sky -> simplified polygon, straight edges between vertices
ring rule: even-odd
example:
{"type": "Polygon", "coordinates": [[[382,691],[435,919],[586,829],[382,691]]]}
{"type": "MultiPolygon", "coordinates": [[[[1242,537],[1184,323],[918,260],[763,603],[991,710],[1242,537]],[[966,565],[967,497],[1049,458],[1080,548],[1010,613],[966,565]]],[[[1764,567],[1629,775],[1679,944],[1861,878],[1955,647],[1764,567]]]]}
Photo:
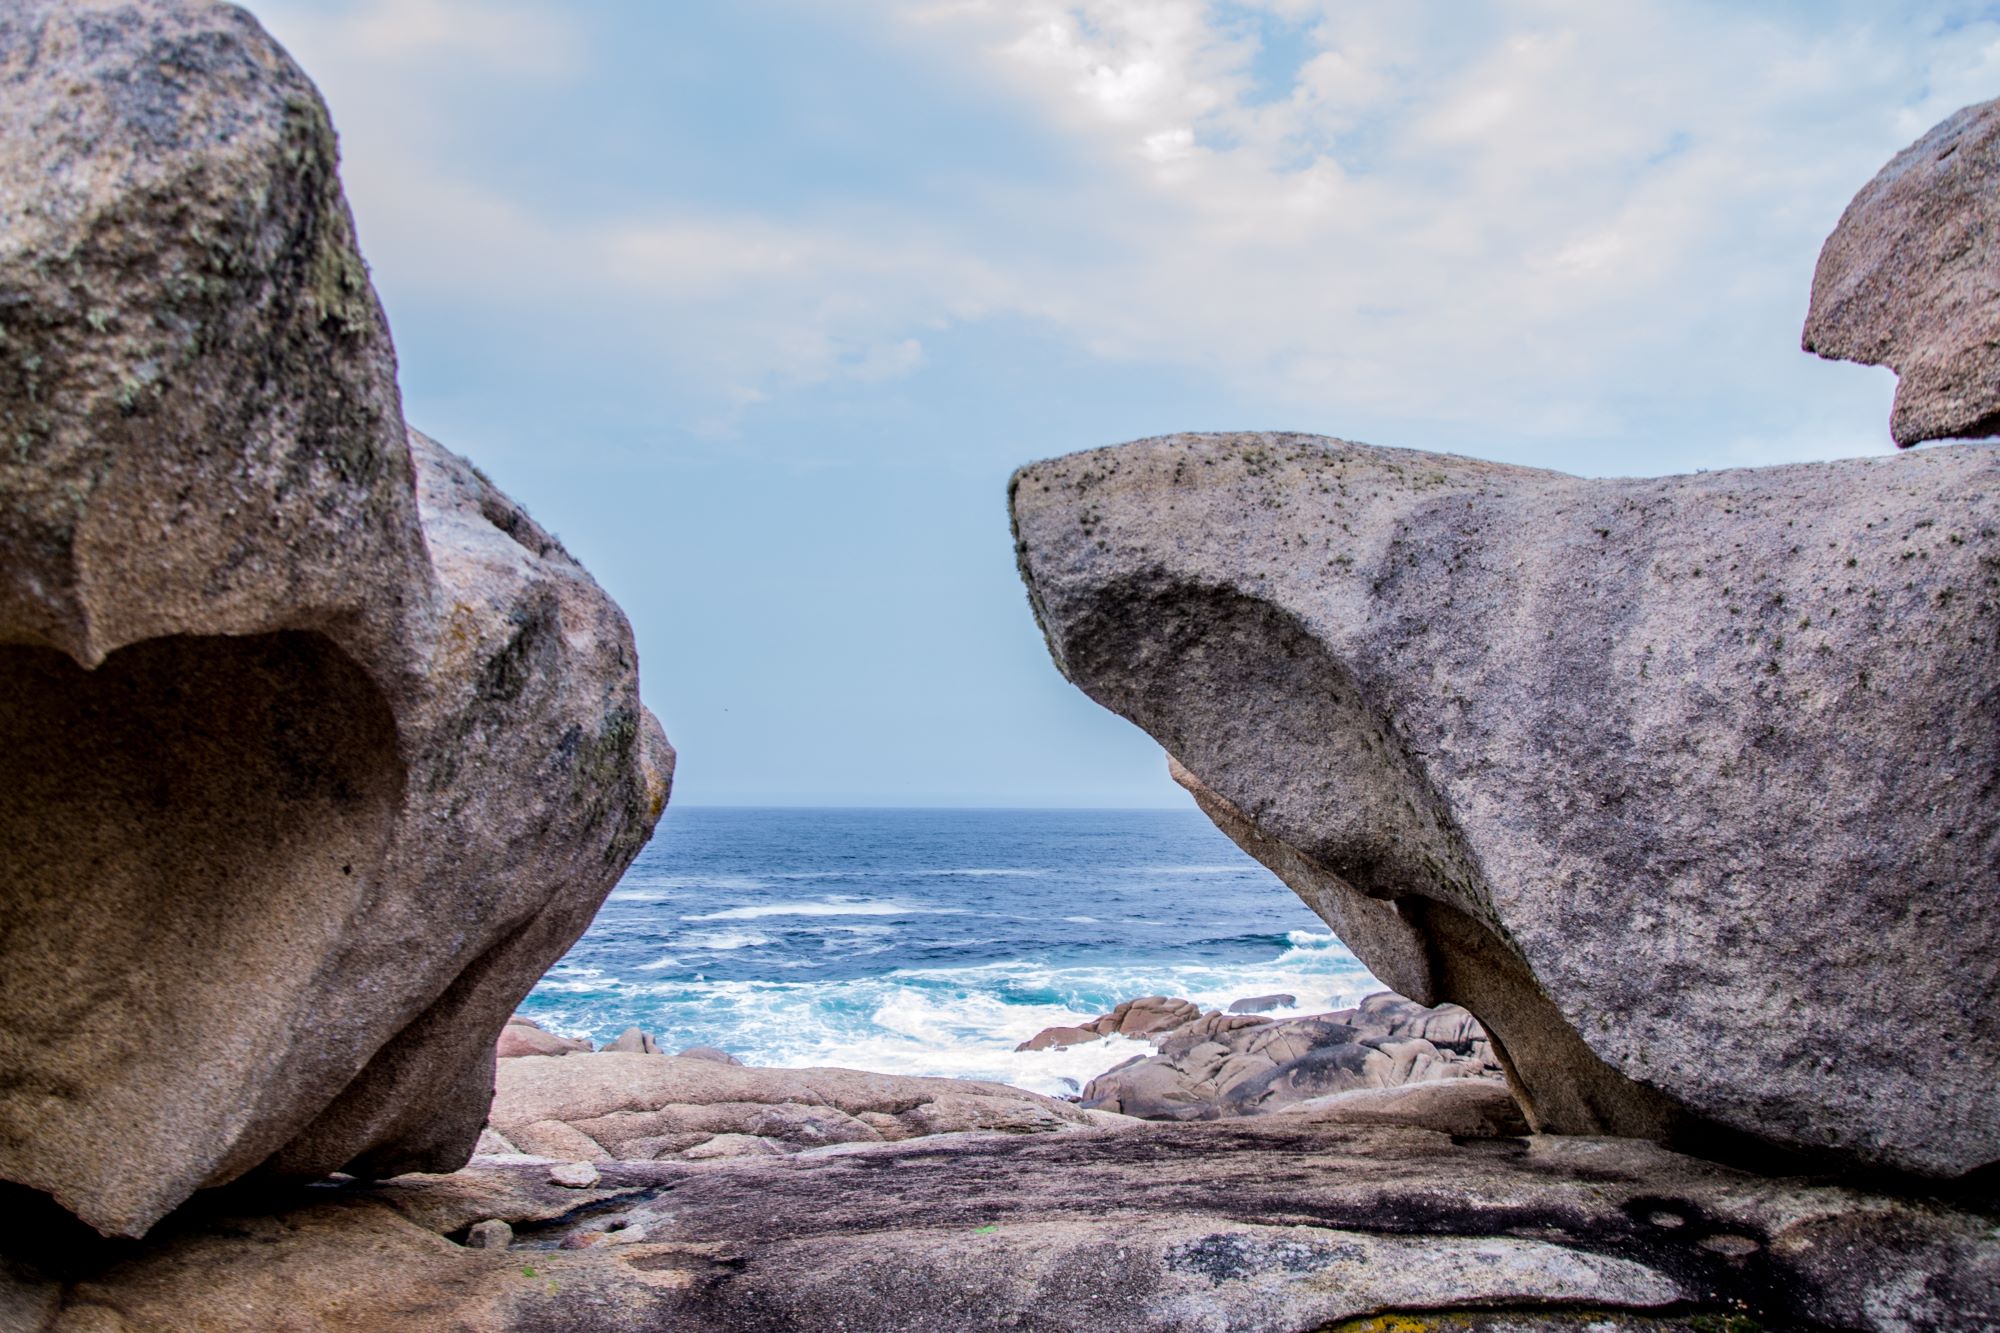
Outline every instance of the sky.
{"type": "Polygon", "coordinates": [[[395,335],[409,420],[475,462],[562,538],[633,620],[646,699],[681,752],[674,801],[687,804],[1181,806],[1156,744],[1061,680],[1049,661],[1012,564],[1005,479],[1029,460],[1171,431],[1286,429],[1602,475],[1648,475],[1888,452],[1889,372],[1816,360],[1797,348],[1815,258],[1846,203],[1892,154],[1956,108],[2000,94],[2000,5],[1665,0],[1078,0],[252,0],[250,7],[320,85],[341,136],[347,196],[395,335]]]}

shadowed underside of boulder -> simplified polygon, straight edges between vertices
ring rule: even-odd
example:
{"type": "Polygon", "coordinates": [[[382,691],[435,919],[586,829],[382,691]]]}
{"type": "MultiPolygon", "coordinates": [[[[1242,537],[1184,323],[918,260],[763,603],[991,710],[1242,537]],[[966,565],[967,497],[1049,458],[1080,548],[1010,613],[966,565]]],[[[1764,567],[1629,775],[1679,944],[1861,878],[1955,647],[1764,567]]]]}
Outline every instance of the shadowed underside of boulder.
{"type": "Polygon", "coordinates": [[[163,0],[28,1],[0,10],[0,740],[0,1177],[44,1191],[102,1231],[137,1234],[195,1190],[243,1177],[448,1168],[467,1159],[491,1097],[494,1036],[521,996],[582,929],[659,817],[673,755],[641,701],[625,618],[560,546],[465,462],[403,425],[393,351],[338,186],[334,140],[316,90],[247,14],[231,6],[163,0]]]}
{"type": "Polygon", "coordinates": [[[1971,445],[1901,458],[1611,482],[1295,435],[1173,436],[1036,464],[1016,475],[1012,499],[1020,567],[1058,667],[1090,696],[1151,732],[1217,824],[1297,889],[1386,983],[1423,1004],[1463,1003],[1493,1035],[1533,1123],[1556,1132],[1617,1132],[1721,1147],[1749,1142],[1944,1176],[2000,1159],[2000,728],[2000,454],[1971,445]]]}

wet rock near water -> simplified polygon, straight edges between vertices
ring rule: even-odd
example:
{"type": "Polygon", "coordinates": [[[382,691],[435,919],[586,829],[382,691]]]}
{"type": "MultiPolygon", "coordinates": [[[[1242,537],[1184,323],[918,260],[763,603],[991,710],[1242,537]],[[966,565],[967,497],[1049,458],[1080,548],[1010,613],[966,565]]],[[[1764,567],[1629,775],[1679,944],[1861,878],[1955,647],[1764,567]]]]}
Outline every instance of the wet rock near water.
{"type": "Polygon", "coordinates": [[[1017,1052],[1064,1048],[1114,1036],[1145,1039],[1176,1029],[1201,1017],[1201,1008],[1188,1000],[1163,996],[1145,996],[1119,1004],[1112,1012],[1075,1027],[1061,1026],[1046,1028],[1016,1047],[1017,1052]]]}
{"type": "Polygon", "coordinates": [[[1227,1008],[1226,1012],[1233,1014],[1254,1014],[1267,1012],[1274,1009],[1293,1007],[1297,1004],[1296,996],[1284,993],[1249,997],[1234,1001],[1227,1008]]]}
{"type": "MultiPolygon", "coordinates": [[[[546,1032],[537,1021],[520,1014],[509,1017],[496,1046],[496,1058],[515,1058],[527,1056],[560,1056],[578,1052],[591,1054],[596,1048],[587,1039],[566,1037],[546,1032]]],[[[666,1055],[653,1036],[635,1026],[625,1029],[602,1049],[607,1052],[631,1054],[666,1055]]],[[[727,1052],[709,1046],[691,1046],[679,1052],[679,1057],[740,1066],[743,1062],[727,1052]]]]}
{"type": "Polygon", "coordinates": [[[741,1066],[745,1063],[732,1054],[714,1047],[697,1045],[686,1048],[678,1053],[681,1058],[705,1060],[710,1062],[736,1066],[741,1066]]]}
{"type": "Polygon", "coordinates": [[[653,1038],[636,1027],[629,1027],[603,1049],[612,1052],[646,1054],[663,1054],[653,1038]]]}

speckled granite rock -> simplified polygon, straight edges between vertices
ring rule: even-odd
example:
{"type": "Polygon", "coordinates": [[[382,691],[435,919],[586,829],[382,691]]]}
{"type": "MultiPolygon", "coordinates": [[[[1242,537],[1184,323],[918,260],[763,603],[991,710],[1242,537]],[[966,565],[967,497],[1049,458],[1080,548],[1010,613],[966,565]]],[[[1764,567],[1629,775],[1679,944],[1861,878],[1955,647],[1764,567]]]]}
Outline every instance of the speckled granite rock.
{"type": "Polygon", "coordinates": [[[1906,447],[1926,440],[2000,435],[2000,100],[1963,108],[1897,155],[1853,200],[1819,255],[1802,342],[1805,349],[1827,357],[1888,366],[1899,375],[1890,428],[1896,443],[1906,447]]]}
{"type": "Polygon", "coordinates": [[[513,1005],[581,930],[653,826],[667,794],[672,752],[639,698],[631,633],[621,613],[556,541],[461,459],[403,425],[389,333],[356,248],[324,107],[306,77],[243,10],[194,0],[20,0],[0,8],[0,732],[0,839],[9,861],[0,896],[0,1177],[45,1192],[100,1230],[135,1235],[196,1190],[242,1177],[451,1168],[469,1155],[490,1098],[494,1040],[513,1005]]]}
{"type": "Polygon", "coordinates": [[[1051,1135],[974,1135],[711,1162],[610,1163],[586,1191],[549,1186],[546,1166],[485,1164],[457,1174],[216,1201],[174,1216],[142,1245],[90,1244],[7,1209],[0,1244],[15,1259],[0,1275],[0,1308],[40,1333],[173,1330],[543,1330],[959,1330],[1112,1328],[1140,1333],[1290,1333],[1364,1319],[1366,1328],[1735,1330],[1739,1328],[1986,1329],[2000,1318],[2000,1243],[1987,1216],[1944,1200],[1882,1196],[1800,1179],[1761,1179],[1629,1140],[1529,1138],[1460,1143],[1427,1129],[1331,1127],[1286,1116],[1202,1125],[1138,1125],[1051,1135]],[[511,1226],[510,1248],[472,1247],[473,1227],[498,1220],[511,1226]]]}
{"type": "Polygon", "coordinates": [[[1036,464],[1017,473],[1012,493],[1020,566],[1056,664],[1089,695],[1152,733],[1210,816],[1297,890],[1389,986],[1425,1004],[1453,1000],[1476,1014],[1510,1064],[1530,1118],[1545,1130],[1619,1133],[1954,1176],[2000,1158],[2000,693],[2000,451],[1967,445],[1887,458],[1653,479],[1587,481],[1549,472],[1295,435],[1171,436],[1036,464]]]}

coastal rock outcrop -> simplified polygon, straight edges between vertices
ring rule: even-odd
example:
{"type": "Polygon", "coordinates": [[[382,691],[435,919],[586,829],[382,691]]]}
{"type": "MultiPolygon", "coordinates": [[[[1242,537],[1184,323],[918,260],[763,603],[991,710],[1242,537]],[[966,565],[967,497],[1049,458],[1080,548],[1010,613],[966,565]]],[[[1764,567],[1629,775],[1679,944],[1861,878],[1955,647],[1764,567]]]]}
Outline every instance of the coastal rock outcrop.
{"type": "Polygon", "coordinates": [[[1064,1048],[1113,1036],[1150,1040],[1202,1018],[1202,1010],[1192,1002],[1178,997],[1145,996],[1118,1004],[1112,1011],[1082,1025],[1045,1028],[1016,1047],[1017,1052],[1064,1048]]]}
{"type": "Polygon", "coordinates": [[[1475,1020],[1457,1005],[1428,1009],[1389,993],[1370,997],[1358,1008],[1281,1021],[1215,1012],[1155,1039],[1159,1055],[1131,1060],[1094,1079],[1082,1089],[1080,1105],[1147,1119],[1202,1120],[1275,1113],[1351,1091],[1389,1089],[1437,1080],[1500,1079],[1500,1068],[1475,1020]]]}
{"type": "Polygon", "coordinates": [[[403,424],[390,335],[356,248],[325,108],[307,78],[242,9],[192,0],[19,0],[0,9],[0,676],[0,911],[0,1178],[45,1193],[99,1231],[136,1236],[197,1190],[234,1181],[448,1169],[466,1160],[487,1113],[497,1035],[515,1004],[574,938],[651,831],[667,796],[673,753],[639,697],[633,638],[622,614],[561,545],[468,463],[403,424]]]}
{"type": "Polygon", "coordinates": [[[1888,366],[1899,375],[1890,428],[1896,444],[1907,447],[1926,440],[2000,435],[2000,99],[1961,109],[1894,157],[1851,203],[1819,255],[1802,342],[1805,349],[1827,357],[1888,366]]]}
{"type": "Polygon", "coordinates": [[[1245,1005],[1274,1008],[1272,1001],[1294,1002],[1290,995],[1258,997],[1206,1014],[1190,1001],[1153,995],[1126,1002],[1084,1025],[1048,1027],[1015,1048],[1019,1051],[1057,1050],[1114,1036],[1139,1037],[1160,1053],[1128,1059],[1081,1088],[1080,1105],[1144,1119],[1199,1120],[1272,1113],[1339,1093],[1384,1089],[1433,1080],[1500,1077],[1500,1067],[1478,1022],[1459,1005],[1426,1007],[1389,992],[1370,995],[1354,1008],[1281,1020],[1239,1010],[1245,1005]]]}
{"type": "Polygon", "coordinates": [[[1056,665],[1088,695],[1152,733],[1209,816],[1297,891],[1386,984],[1422,1003],[1458,1002],[1478,1016],[1538,1129],[1667,1139],[1714,1151],[1782,1148],[1824,1159],[1949,1177],[2000,1160],[2000,683],[2000,450],[1963,445],[1880,459],[1608,481],[1297,434],[1178,435],[1037,463],[1013,478],[1012,505],[1020,567],[1056,665]]]}
{"type": "Polygon", "coordinates": [[[886,1075],[843,1069],[789,1069],[746,1067],[698,1057],[608,1051],[553,1060],[509,1060],[500,1064],[489,1129],[516,1151],[539,1156],[605,1161],[741,1155],[760,1150],[746,1139],[762,1141],[765,1151],[790,1152],[836,1144],[884,1142],[929,1135],[984,1130],[1037,1134],[1092,1125],[1089,1114],[1063,1102],[1000,1084],[954,1079],[886,1075]]]}
{"type": "MultiPolygon", "coordinates": [[[[89,1243],[18,1209],[0,1215],[0,1306],[22,1330],[197,1328],[223,1333],[353,1327],[387,1330],[777,1330],[1114,1329],[1145,1333],[1359,1328],[1706,1331],[1743,1328],[1980,1329],[2000,1324],[2000,1245],[1989,1217],[1948,1200],[1875,1194],[1810,1179],[1759,1177],[1630,1140],[1545,1137],[1462,1141],[1424,1128],[1320,1124],[1297,1115],[1193,1125],[1137,1123],[1051,1135],[976,1134],[712,1161],[599,1163],[599,1180],[579,1190],[550,1184],[546,1164],[481,1160],[458,1174],[298,1189],[182,1210],[141,1247],[89,1243]]],[[[555,1070],[590,1057],[508,1063],[555,1070]]]]}

